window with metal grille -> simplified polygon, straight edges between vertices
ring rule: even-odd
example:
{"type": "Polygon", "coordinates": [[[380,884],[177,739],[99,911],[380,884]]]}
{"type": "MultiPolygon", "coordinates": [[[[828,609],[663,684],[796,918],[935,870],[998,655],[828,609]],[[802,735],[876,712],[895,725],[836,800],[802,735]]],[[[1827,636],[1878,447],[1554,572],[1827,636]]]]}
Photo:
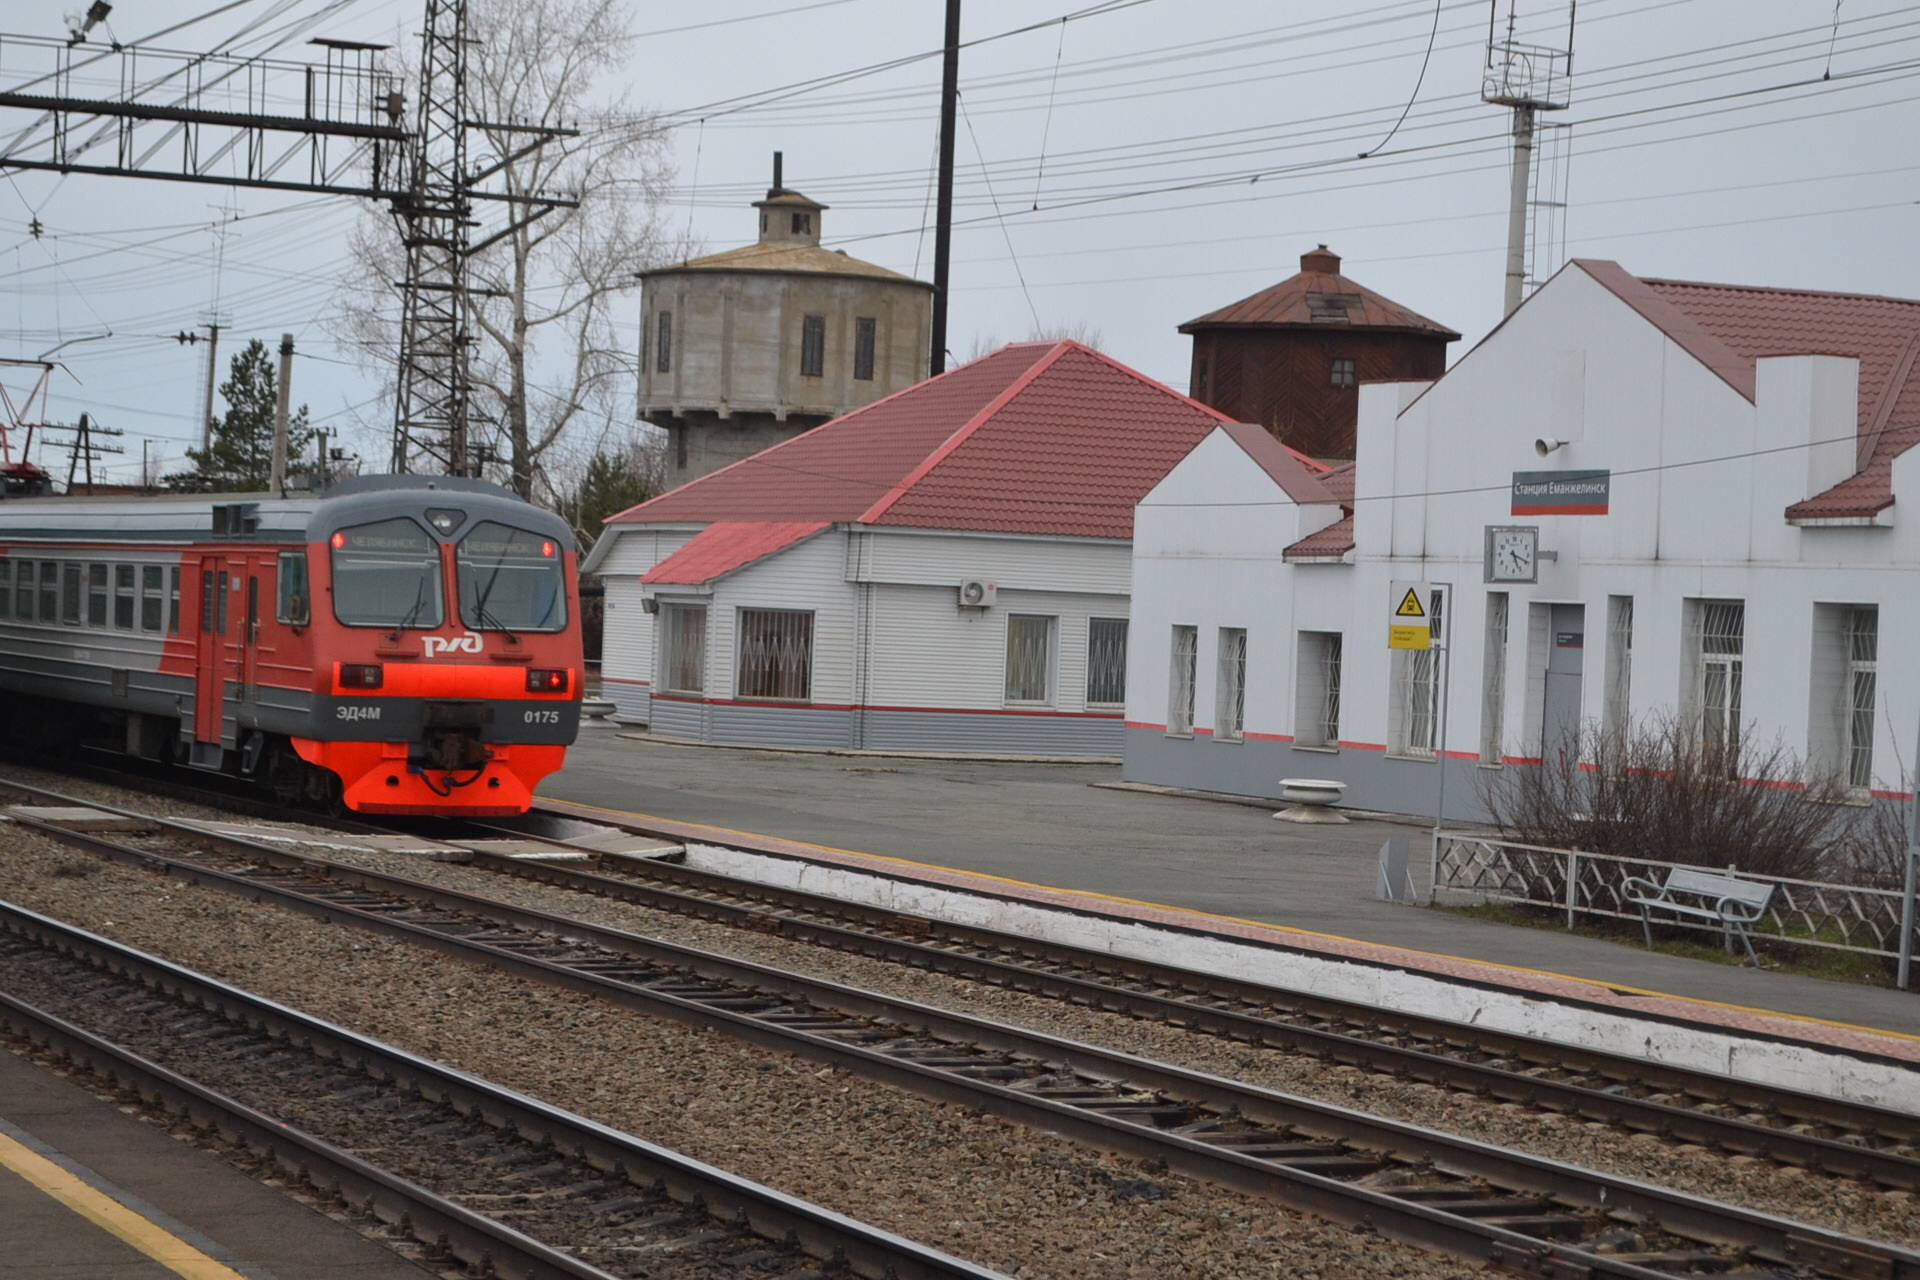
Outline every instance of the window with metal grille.
{"type": "Polygon", "coordinates": [[[1244,731],[1245,690],[1247,651],[1247,631],[1243,628],[1220,628],[1218,636],[1218,668],[1216,684],[1215,737],[1220,740],[1236,742],[1242,740],[1244,731]]]}
{"type": "Polygon", "coordinates": [[[1303,631],[1298,634],[1296,672],[1295,745],[1337,750],[1339,738],[1343,636],[1339,633],[1303,631]]]}
{"type": "Polygon", "coordinates": [[[1090,618],[1088,638],[1086,700],[1089,706],[1118,706],[1124,704],[1129,620],[1122,618],[1090,618]]]}
{"type": "Polygon", "coordinates": [[[656,372],[666,373],[671,371],[672,328],[672,315],[670,311],[660,311],[657,316],[656,363],[656,372]]]}
{"type": "Polygon", "coordinates": [[[1337,387],[1352,387],[1356,385],[1356,361],[1351,358],[1334,358],[1331,362],[1330,384],[1337,387]]]}
{"type": "Polygon", "coordinates": [[[661,654],[660,686],[667,693],[699,695],[705,693],[707,607],[693,605],[662,605],[658,616],[661,654]]]}
{"type": "Polygon", "coordinates": [[[742,609],[739,613],[738,650],[738,697],[745,699],[804,701],[811,697],[811,663],[814,615],[810,612],[777,610],[742,609]]]}
{"type": "Polygon", "coordinates": [[[1695,669],[1691,674],[1692,694],[1702,745],[1734,755],[1738,753],[1741,730],[1744,632],[1744,602],[1725,600],[1688,600],[1690,624],[1689,646],[1695,669]]]}
{"type": "Polygon", "coordinates": [[[804,377],[823,377],[826,322],[824,315],[804,315],[803,320],[800,374],[804,377]]]}
{"type": "Polygon", "coordinates": [[[87,588],[88,594],[87,619],[89,626],[106,627],[108,617],[109,579],[108,567],[103,563],[90,563],[87,568],[87,588]]]}
{"type": "Polygon", "coordinates": [[[157,632],[161,630],[165,607],[164,588],[164,567],[157,565],[141,566],[140,627],[142,631],[157,632]]]}
{"type": "MultiPolygon", "coordinates": [[[[1440,651],[1437,647],[1423,651],[1393,650],[1395,711],[1392,739],[1395,753],[1413,758],[1432,759],[1435,755],[1438,728],[1440,651]]],[[[1444,594],[1436,589],[1429,595],[1429,617],[1431,633],[1437,642],[1443,635],[1444,594]]]]}
{"type": "Polygon", "coordinates": [[[1857,606],[1848,610],[1847,640],[1848,658],[1846,686],[1848,703],[1845,709],[1847,730],[1846,751],[1847,779],[1851,787],[1869,790],[1873,781],[1873,749],[1877,676],[1877,606],[1857,606]]]}
{"type": "Polygon", "coordinates": [[[1191,735],[1194,727],[1195,688],[1197,669],[1197,627],[1185,625],[1174,625],[1172,629],[1168,721],[1167,730],[1170,734],[1191,735]]]}
{"type": "Polygon", "coordinates": [[[1630,596],[1609,596],[1608,601],[1608,640],[1605,661],[1605,680],[1602,719],[1602,736],[1605,749],[1618,758],[1623,758],[1626,738],[1631,730],[1631,675],[1634,617],[1634,599],[1630,596]]]}
{"type": "Polygon", "coordinates": [[[1049,616],[1009,614],[1007,618],[1005,679],[1003,684],[1007,703],[1050,704],[1052,700],[1053,638],[1056,619],[1049,616]]]}
{"type": "Polygon", "coordinates": [[[62,622],[68,625],[78,625],[81,619],[81,566],[77,563],[64,563],[62,567],[63,597],[62,622]]]}
{"type": "Polygon", "coordinates": [[[855,318],[855,344],[853,377],[857,380],[872,380],[874,376],[875,352],[877,326],[875,318],[855,318]]]}
{"type": "Polygon", "coordinates": [[[1480,759],[1483,764],[1499,765],[1503,758],[1505,688],[1509,625],[1509,595],[1505,592],[1489,592],[1486,598],[1486,635],[1483,665],[1483,701],[1481,711],[1481,738],[1480,759]]]}

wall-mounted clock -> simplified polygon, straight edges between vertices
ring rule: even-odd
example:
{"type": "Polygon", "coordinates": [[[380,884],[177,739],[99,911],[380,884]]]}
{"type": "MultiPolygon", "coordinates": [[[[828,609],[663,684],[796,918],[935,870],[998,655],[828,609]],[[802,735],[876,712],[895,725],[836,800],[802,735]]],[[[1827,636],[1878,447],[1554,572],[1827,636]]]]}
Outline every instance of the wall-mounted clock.
{"type": "Polygon", "coordinates": [[[1484,581],[1488,583],[1533,583],[1537,581],[1539,555],[1537,526],[1487,526],[1485,533],[1483,569],[1484,581]]]}

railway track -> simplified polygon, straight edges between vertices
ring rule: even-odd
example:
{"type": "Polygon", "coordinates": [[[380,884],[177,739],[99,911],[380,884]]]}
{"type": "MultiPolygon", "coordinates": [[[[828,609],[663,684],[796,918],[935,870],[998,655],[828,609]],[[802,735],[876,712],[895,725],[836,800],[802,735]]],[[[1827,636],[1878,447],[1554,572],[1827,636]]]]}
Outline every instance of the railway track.
{"type": "Polygon", "coordinates": [[[1060,1133],[1097,1147],[1163,1162],[1169,1168],[1449,1254],[1539,1275],[1648,1277],[1699,1274],[1920,1278],[1920,1256],[1902,1249],[1213,1077],[839,986],[393,876],[188,829],[164,837],[216,853],[186,856],[63,831],[48,834],[176,876],[424,944],[511,972],[845,1068],[858,1075],[1060,1133]]]}
{"type": "Polygon", "coordinates": [[[43,916],[10,907],[0,912],[0,968],[10,993],[0,993],[0,1036],[30,1054],[108,1083],[120,1102],[140,1106],[178,1132],[184,1126],[246,1152],[250,1163],[323,1211],[351,1211],[431,1269],[536,1280],[691,1280],[725,1274],[765,1274],[795,1280],[851,1276],[924,1280],[1006,1280],[990,1271],[858,1222],[43,916]],[[65,1017],[26,1001],[22,994],[65,1007],[65,1017]]]}

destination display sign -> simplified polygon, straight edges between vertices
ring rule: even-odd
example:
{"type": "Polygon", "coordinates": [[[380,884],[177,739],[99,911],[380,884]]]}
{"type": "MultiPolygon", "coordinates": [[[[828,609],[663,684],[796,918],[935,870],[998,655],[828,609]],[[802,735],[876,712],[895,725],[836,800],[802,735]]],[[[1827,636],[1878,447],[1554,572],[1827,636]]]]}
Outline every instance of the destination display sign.
{"type": "Polygon", "coordinates": [[[1610,496],[1610,470],[1570,470],[1542,472],[1513,472],[1511,514],[1515,516],[1560,515],[1608,515],[1610,496]]]}

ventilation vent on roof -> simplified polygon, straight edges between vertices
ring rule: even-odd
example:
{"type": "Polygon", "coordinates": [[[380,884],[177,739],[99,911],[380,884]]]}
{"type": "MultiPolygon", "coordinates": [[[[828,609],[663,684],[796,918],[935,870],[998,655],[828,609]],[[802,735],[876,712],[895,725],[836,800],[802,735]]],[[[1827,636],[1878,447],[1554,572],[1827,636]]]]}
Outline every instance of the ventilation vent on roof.
{"type": "Polygon", "coordinates": [[[1359,294],[1335,294],[1308,292],[1306,298],[1311,322],[1343,324],[1350,322],[1349,310],[1363,305],[1359,294]]]}

